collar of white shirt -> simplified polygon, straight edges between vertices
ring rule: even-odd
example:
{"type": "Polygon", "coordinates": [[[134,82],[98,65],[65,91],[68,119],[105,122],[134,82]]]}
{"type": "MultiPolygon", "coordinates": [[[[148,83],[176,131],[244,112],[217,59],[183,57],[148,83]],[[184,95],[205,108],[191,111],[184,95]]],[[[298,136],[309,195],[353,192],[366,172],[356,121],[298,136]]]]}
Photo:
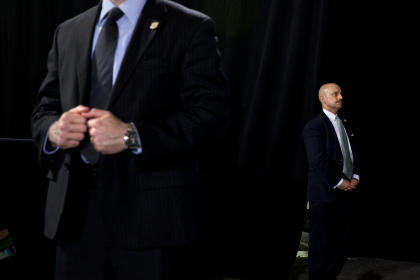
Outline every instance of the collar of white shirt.
{"type": "Polygon", "coordinates": [[[323,109],[323,111],[327,116],[330,120],[331,122],[335,122],[337,120],[338,116],[338,115],[331,112],[327,110],[323,109]]]}

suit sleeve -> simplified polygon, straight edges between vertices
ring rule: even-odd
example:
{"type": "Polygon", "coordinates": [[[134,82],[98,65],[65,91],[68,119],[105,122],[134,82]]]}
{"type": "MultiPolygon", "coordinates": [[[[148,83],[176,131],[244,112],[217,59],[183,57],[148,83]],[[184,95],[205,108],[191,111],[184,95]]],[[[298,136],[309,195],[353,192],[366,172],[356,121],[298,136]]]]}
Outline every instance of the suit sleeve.
{"type": "Polygon", "coordinates": [[[144,159],[151,159],[175,156],[192,153],[205,146],[210,145],[226,132],[230,112],[229,97],[229,91],[226,79],[222,71],[220,54],[217,44],[217,38],[214,30],[213,23],[210,19],[205,19],[199,25],[194,32],[185,54],[180,68],[181,74],[180,93],[181,109],[173,114],[156,120],[136,123],[142,144],[144,159]]]}
{"type": "Polygon", "coordinates": [[[329,158],[327,153],[326,144],[326,135],[323,131],[322,127],[314,124],[310,122],[305,128],[303,132],[304,136],[304,140],[310,173],[317,174],[317,178],[323,182],[327,187],[332,188],[341,180],[341,173],[336,171],[336,169],[329,158]]]}
{"type": "Polygon", "coordinates": [[[57,40],[59,29],[58,27],[54,36],[53,45],[48,55],[47,68],[48,70],[47,75],[42,84],[38,93],[35,106],[31,118],[32,137],[38,149],[41,165],[47,164],[54,159],[55,155],[47,155],[43,153],[43,147],[50,125],[60,117],[61,113],[61,109],[59,97],[58,64],[58,51],[57,40]]]}

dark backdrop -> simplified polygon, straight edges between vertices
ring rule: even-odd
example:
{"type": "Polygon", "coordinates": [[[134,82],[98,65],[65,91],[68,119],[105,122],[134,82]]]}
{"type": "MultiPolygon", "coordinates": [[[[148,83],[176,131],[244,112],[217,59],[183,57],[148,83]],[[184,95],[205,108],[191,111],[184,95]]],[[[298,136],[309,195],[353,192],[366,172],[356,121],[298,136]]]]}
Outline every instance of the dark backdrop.
{"type": "MultiPolygon", "coordinates": [[[[306,164],[301,135],[302,126],[320,110],[317,94],[318,87],[325,81],[339,82],[346,96],[344,114],[356,124],[361,144],[362,169],[359,201],[358,225],[355,230],[354,254],[420,261],[417,253],[420,248],[410,237],[420,233],[413,225],[417,219],[416,170],[416,153],[414,97],[415,93],[413,75],[407,71],[414,52],[411,47],[412,25],[409,21],[409,7],[395,6],[363,1],[247,0],[182,0],[178,2],[207,13],[215,20],[225,67],[232,89],[233,122],[231,131],[223,144],[202,155],[206,203],[206,225],[210,271],[237,276],[247,276],[266,271],[271,274],[286,272],[293,262],[299,241],[305,207],[306,164]]],[[[14,0],[3,4],[0,11],[1,49],[0,137],[19,138],[30,138],[29,119],[35,94],[46,71],[46,56],[51,44],[54,29],[58,23],[96,4],[96,0],[59,1],[55,0],[22,1],[14,0]]]]}

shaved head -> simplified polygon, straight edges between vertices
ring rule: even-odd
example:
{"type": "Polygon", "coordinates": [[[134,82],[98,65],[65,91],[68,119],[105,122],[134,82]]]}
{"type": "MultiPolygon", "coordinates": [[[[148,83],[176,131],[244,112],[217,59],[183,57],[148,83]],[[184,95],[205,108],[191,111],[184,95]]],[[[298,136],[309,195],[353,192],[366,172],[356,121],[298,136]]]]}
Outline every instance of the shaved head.
{"type": "Polygon", "coordinates": [[[335,83],[326,83],[320,87],[318,95],[323,108],[324,109],[329,111],[335,114],[337,114],[338,110],[342,108],[342,99],[343,99],[342,95],[342,91],[339,85],[335,83]]]}
{"type": "Polygon", "coordinates": [[[324,95],[332,90],[336,90],[338,88],[341,90],[340,86],[338,84],[334,83],[327,83],[323,85],[322,85],[319,90],[319,96],[322,95],[324,95]]]}

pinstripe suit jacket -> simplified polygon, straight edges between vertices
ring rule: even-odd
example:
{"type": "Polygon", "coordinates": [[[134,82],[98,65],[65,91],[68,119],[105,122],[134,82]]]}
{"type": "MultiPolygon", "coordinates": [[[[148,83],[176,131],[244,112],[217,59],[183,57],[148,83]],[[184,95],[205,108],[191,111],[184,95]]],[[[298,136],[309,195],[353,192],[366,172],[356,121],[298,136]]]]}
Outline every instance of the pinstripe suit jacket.
{"type": "MultiPolygon", "coordinates": [[[[197,151],[213,141],[224,132],[229,114],[227,82],[222,71],[216,36],[212,21],[209,17],[170,1],[162,0],[148,0],[136,27],[122,63],[107,109],[125,122],[134,122],[140,135],[143,151],[139,156],[127,151],[105,157],[101,167],[105,191],[104,200],[107,229],[123,247],[143,247],[188,244],[198,239],[199,197],[197,151]],[[157,29],[150,28],[152,22],[159,22],[157,29]]],[[[102,5],[98,5],[63,23],[56,30],[53,45],[48,58],[48,73],[40,89],[38,101],[32,116],[33,137],[39,148],[41,164],[48,170],[49,188],[47,197],[44,232],[49,239],[56,237],[59,228],[71,222],[64,217],[72,216],[73,206],[78,204],[77,196],[68,195],[77,189],[82,193],[84,181],[80,177],[77,165],[80,158],[78,149],[61,150],[52,156],[43,155],[42,148],[49,127],[63,112],[84,103],[89,94],[90,56],[93,32],[102,5]]]]}

